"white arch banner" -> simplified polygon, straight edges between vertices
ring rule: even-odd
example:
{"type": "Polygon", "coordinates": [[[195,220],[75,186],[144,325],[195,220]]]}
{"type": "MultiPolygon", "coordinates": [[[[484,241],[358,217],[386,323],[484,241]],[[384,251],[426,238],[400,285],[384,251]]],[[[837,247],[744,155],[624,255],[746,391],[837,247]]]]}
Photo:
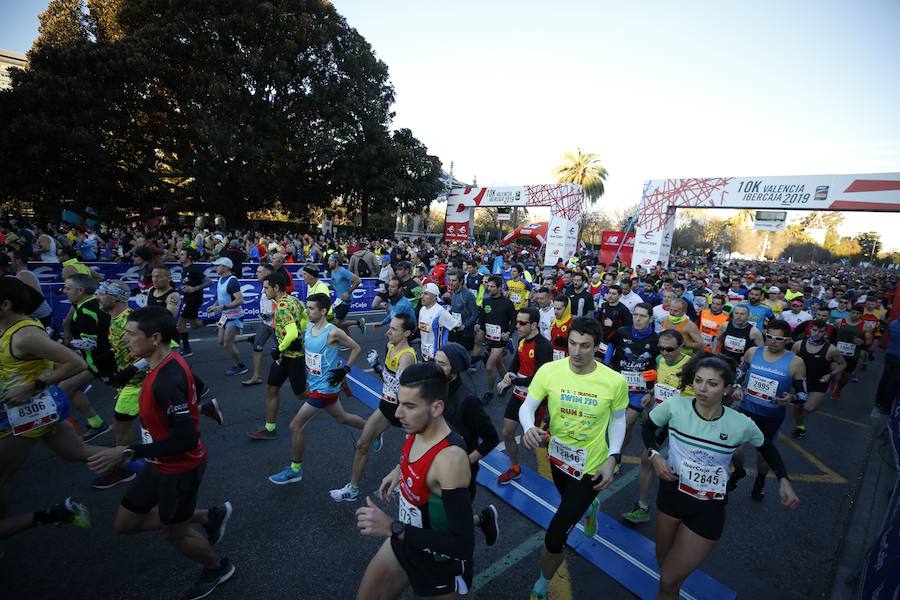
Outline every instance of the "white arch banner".
{"type": "Polygon", "coordinates": [[[776,210],[810,210],[900,212],[900,173],[880,174],[826,175],[767,177],[740,177],[650,180],[645,183],[643,196],[638,209],[635,244],[631,265],[652,266],[658,261],[668,262],[675,225],[675,213],[678,208],[722,208],[776,210]]]}
{"type": "Polygon", "coordinates": [[[481,207],[550,206],[551,210],[544,261],[544,265],[555,265],[559,259],[566,260],[575,254],[577,247],[579,230],[578,223],[583,204],[583,187],[576,184],[548,184],[546,185],[493,187],[475,187],[455,188],[449,192],[445,223],[444,239],[449,243],[471,240],[474,208],[481,207]]]}

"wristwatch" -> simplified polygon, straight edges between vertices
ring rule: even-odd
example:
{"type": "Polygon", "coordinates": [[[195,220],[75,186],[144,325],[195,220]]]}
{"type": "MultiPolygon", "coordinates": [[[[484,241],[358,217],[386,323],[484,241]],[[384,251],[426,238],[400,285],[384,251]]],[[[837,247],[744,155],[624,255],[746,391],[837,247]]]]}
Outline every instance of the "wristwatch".
{"type": "Polygon", "coordinates": [[[34,389],[39,392],[45,390],[48,384],[41,379],[39,378],[33,382],[34,389]]]}
{"type": "Polygon", "coordinates": [[[127,461],[131,461],[134,459],[135,453],[134,449],[129,447],[129,448],[124,449],[122,455],[124,460],[127,461]]]}
{"type": "Polygon", "coordinates": [[[648,458],[651,462],[653,458],[661,454],[660,453],[659,451],[655,449],[648,449],[647,454],[648,458]]]}
{"type": "Polygon", "coordinates": [[[397,537],[405,531],[406,525],[402,522],[398,520],[394,520],[391,524],[391,537],[397,537]]]}

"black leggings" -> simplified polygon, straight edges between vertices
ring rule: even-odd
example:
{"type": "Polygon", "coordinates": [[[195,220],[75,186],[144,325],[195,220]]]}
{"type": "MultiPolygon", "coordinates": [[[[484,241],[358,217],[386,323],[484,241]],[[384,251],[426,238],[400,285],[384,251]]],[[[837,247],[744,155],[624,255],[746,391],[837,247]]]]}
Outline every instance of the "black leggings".
{"type": "Polygon", "coordinates": [[[545,546],[550,553],[557,554],[563,552],[568,535],[581,519],[599,492],[593,489],[594,482],[589,474],[584,475],[581,480],[577,480],[566,474],[553,465],[551,469],[553,482],[560,494],[560,504],[547,529],[545,537],[545,546]]]}

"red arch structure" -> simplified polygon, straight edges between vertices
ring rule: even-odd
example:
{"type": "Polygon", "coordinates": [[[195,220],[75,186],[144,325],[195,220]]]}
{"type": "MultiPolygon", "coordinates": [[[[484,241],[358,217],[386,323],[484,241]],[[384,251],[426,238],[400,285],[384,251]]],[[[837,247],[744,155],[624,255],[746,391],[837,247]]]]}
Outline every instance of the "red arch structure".
{"type": "Polygon", "coordinates": [[[645,183],[643,196],[638,208],[635,243],[632,265],[653,266],[657,261],[668,262],[675,225],[675,214],[678,208],[734,208],[741,209],[900,212],[900,173],[879,174],[823,175],[763,177],[729,177],[650,180],[645,183]]]}
{"type": "Polygon", "coordinates": [[[475,187],[455,188],[449,192],[444,235],[446,241],[450,243],[471,240],[474,208],[480,207],[547,206],[551,208],[551,215],[548,227],[544,265],[554,265],[560,259],[566,260],[576,252],[579,232],[578,223],[584,198],[582,186],[575,184],[544,184],[542,185],[498,187],[475,187]]]}

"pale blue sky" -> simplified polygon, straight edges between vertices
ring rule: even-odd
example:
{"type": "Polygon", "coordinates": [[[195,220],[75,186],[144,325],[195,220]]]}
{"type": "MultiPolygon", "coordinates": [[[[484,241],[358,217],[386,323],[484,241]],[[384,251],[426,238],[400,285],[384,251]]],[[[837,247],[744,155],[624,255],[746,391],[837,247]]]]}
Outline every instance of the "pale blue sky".
{"type": "MultiPolygon", "coordinates": [[[[580,147],[600,154],[610,173],[602,205],[614,208],[638,202],[644,179],[671,177],[900,172],[900,83],[895,62],[900,54],[900,4],[895,1],[760,1],[749,3],[644,1],[640,2],[420,1],[333,0],[338,10],[369,40],[378,56],[388,64],[397,93],[395,127],[410,127],[419,138],[462,180],[477,175],[480,184],[511,185],[550,182],[552,169],[564,151],[580,147]]],[[[0,23],[0,47],[25,51],[36,33],[36,16],[47,2],[28,0],[2,0],[4,17],[0,23]]],[[[848,214],[844,234],[872,228],[881,232],[887,246],[900,249],[900,215],[848,214]]]]}

